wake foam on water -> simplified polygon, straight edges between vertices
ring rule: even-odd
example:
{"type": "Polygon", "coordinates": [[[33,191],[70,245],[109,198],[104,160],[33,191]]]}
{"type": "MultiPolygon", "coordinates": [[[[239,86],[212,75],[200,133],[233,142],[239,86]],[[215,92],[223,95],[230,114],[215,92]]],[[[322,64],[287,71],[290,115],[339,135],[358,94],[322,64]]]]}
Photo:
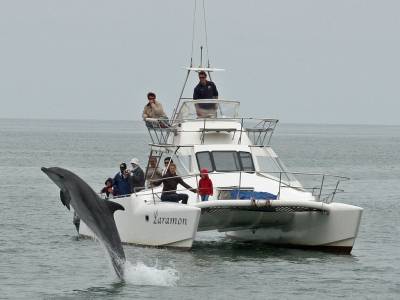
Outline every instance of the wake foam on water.
{"type": "Polygon", "coordinates": [[[141,262],[139,262],[134,265],[128,261],[125,262],[124,278],[126,282],[131,284],[138,285],[164,286],[176,286],[179,279],[178,271],[172,268],[160,269],[156,267],[150,267],[141,262]]]}

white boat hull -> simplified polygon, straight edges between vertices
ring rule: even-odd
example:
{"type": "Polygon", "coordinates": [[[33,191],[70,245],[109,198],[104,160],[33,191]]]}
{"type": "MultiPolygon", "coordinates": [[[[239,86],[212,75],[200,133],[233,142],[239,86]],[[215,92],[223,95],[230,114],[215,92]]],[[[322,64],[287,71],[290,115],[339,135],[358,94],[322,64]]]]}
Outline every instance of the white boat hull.
{"type": "Polygon", "coordinates": [[[285,224],[273,226],[234,231],[230,231],[226,233],[230,238],[245,241],[254,241],[303,248],[307,247],[331,251],[346,253],[350,253],[353,247],[357,235],[362,213],[362,209],[358,207],[339,203],[332,203],[330,204],[324,204],[330,208],[326,213],[320,211],[300,212],[292,213],[292,219],[285,224]]]}
{"type": "MultiPolygon", "coordinates": [[[[180,204],[164,202],[158,202],[152,203],[144,200],[139,197],[135,198],[127,197],[118,199],[118,203],[124,206],[125,210],[115,212],[114,217],[122,243],[129,244],[135,244],[149,246],[164,246],[180,248],[191,248],[197,231],[201,209],[194,207],[180,204]]],[[[91,231],[82,221],[79,230],[79,235],[96,238],[91,231]]]]}
{"type": "MultiPolygon", "coordinates": [[[[362,213],[362,209],[358,207],[339,203],[328,204],[320,202],[303,200],[299,201],[270,200],[218,200],[195,203],[188,205],[164,202],[151,201],[148,196],[137,196],[119,198],[117,202],[124,206],[125,210],[116,212],[114,217],[122,242],[128,244],[135,244],[147,246],[161,246],[191,249],[197,231],[217,230],[236,240],[261,242],[296,247],[312,247],[349,253],[353,246],[358,230],[362,213]]],[[[78,233],[84,236],[94,237],[93,232],[82,222],[78,233]]]]}

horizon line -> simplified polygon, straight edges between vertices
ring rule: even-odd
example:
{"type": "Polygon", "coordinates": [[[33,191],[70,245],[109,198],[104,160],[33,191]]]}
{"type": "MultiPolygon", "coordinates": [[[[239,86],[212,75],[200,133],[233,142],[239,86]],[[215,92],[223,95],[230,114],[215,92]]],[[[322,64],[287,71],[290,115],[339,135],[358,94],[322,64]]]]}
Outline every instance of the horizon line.
{"type": "MultiPolygon", "coordinates": [[[[114,122],[144,122],[140,119],[107,119],[85,118],[86,119],[80,118],[50,118],[28,117],[30,118],[22,117],[0,117],[0,120],[21,120],[41,121],[39,120],[46,121],[91,121],[114,122]]],[[[400,126],[400,124],[390,124],[368,123],[333,123],[327,122],[329,123],[313,122],[283,122],[278,119],[280,124],[295,125],[319,125],[342,126],[400,126]]]]}

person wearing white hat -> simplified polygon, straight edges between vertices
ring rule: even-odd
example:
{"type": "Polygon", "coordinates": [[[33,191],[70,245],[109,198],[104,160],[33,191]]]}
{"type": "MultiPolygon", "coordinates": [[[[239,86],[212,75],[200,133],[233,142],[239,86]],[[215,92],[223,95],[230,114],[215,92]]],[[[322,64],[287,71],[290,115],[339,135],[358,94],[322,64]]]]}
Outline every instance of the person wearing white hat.
{"type": "Polygon", "coordinates": [[[133,164],[138,165],[139,163],[139,159],[137,158],[132,158],[131,160],[131,164],[133,164]]]}
{"type": "Polygon", "coordinates": [[[130,172],[131,172],[130,180],[131,190],[133,192],[137,192],[144,189],[145,183],[145,178],[144,173],[140,166],[139,165],[139,159],[137,158],[132,158],[130,163],[131,163],[132,168],[130,172]]]}

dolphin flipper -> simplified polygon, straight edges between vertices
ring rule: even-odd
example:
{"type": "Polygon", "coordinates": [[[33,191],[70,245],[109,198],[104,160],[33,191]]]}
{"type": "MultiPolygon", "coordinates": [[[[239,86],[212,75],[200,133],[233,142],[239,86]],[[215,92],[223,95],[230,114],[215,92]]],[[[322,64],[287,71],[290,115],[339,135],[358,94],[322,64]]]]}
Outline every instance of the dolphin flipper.
{"type": "Polygon", "coordinates": [[[125,208],[123,206],[115,202],[107,200],[103,200],[106,204],[112,215],[117,210],[123,210],[124,212],[125,208]]]}
{"type": "Polygon", "coordinates": [[[68,190],[62,189],[60,189],[60,199],[64,206],[66,206],[70,211],[70,205],[71,199],[70,192],[69,194],[68,190]]]}

